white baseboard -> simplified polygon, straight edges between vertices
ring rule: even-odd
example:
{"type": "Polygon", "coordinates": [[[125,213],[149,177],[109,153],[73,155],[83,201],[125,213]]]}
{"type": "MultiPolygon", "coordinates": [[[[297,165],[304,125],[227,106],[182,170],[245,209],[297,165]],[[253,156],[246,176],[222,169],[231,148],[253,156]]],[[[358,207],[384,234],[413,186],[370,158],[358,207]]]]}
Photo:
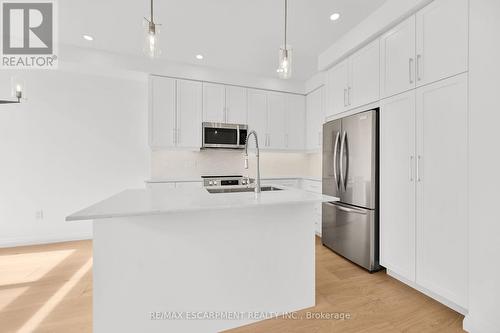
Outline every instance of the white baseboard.
{"type": "Polygon", "coordinates": [[[5,239],[0,239],[0,248],[4,248],[13,247],[35,245],[46,244],[63,242],[70,241],[85,240],[94,238],[92,232],[84,232],[82,233],[73,234],[67,235],[55,235],[40,237],[33,237],[35,236],[28,237],[24,237],[5,239]]]}
{"type": "Polygon", "coordinates": [[[387,274],[392,277],[402,282],[424,294],[430,297],[446,306],[459,313],[465,316],[468,312],[468,310],[445,298],[419,285],[414,282],[407,279],[392,271],[387,268],[387,274]]]}
{"type": "Polygon", "coordinates": [[[483,320],[479,320],[475,316],[471,316],[471,314],[470,313],[465,316],[465,318],[463,322],[463,329],[468,332],[471,333],[489,333],[500,332],[500,328],[490,323],[483,320]]]}

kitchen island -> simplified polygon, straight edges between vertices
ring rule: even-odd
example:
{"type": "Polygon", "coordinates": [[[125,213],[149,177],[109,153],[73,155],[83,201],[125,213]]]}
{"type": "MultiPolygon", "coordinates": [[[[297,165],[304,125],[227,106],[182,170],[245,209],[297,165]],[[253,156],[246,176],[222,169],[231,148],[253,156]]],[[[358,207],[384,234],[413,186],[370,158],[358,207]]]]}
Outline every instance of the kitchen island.
{"type": "Polygon", "coordinates": [[[314,226],[311,220],[315,203],[336,201],[335,198],[289,188],[256,194],[252,192],[234,193],[210,193],[202,188],[169,188],[127,190],[67,217],[67,221],[93,220],[94,235],[93,240],[93,308],[94,332],[216,332],[240,326],[285,313],[315,306],[315,239],[314,226]]]}

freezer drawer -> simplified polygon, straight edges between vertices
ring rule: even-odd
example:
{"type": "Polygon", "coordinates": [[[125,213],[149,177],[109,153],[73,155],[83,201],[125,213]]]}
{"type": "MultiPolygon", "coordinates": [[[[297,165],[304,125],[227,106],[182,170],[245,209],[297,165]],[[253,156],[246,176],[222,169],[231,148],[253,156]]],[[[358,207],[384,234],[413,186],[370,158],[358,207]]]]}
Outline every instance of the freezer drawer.
{"type": "Polygon", "coordinates": [[[355,207],[337,203],[323,203],[322,210],[322,241],[324,245],[340,255],[361,266],[370,271],[375,271],[379,269],[378,246],[378,223],[375,211],[355,207]]]}

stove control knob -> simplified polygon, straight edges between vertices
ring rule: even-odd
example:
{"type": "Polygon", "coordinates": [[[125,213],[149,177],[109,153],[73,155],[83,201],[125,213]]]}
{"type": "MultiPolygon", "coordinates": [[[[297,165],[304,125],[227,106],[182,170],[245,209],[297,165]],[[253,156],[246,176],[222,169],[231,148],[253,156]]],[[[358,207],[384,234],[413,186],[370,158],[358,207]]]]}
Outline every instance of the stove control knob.
{"type": "Polygon", "coordinates": [[[209,183],[209,185],[214,185],[214,182],[210,180],[209,183]]]}
{"type": "Polygon", "coordinates": [[[214,185],[217,185],[218,181],[216,179],[214,182],[214,185]]]}

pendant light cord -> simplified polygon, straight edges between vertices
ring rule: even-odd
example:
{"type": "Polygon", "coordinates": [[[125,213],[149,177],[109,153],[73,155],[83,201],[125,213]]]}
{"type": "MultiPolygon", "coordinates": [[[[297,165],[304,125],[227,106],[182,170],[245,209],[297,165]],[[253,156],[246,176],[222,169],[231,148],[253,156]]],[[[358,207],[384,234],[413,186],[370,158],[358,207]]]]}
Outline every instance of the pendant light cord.
{"type": "Polygon", "coordinates": [[[153,9],[153,0],[151,0],[151,23],[152,23],[154,22],[153,15],[154,14],[153,9]]]}
{"type": "Polygon", "coordinates": [[[284,49],[287,50],[287,4],[288,0],[285,0],[285,34],[284,45],[284,49]]]}

